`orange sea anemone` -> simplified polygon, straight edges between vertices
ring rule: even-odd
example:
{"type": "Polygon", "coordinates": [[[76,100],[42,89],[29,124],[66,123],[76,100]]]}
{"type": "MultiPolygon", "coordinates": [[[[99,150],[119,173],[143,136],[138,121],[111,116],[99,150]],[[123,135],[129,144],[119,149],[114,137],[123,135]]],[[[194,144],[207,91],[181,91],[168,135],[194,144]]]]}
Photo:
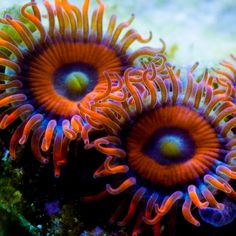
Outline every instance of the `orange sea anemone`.
{"type": "Polygon", "coordinates": [[[213,86],[214,89],[215,87],[214,93],[216,94],[220,94],[225,93],[229,96],[231,96],[234,100],[236,96],[236,67],[235,63],[236,61],[236,57],[233,55],[231,55],[231,61],[229,60],[225,60],[219,64],[222,66],[218,68],[213,68],[213,70],[215,73],[215,75],[210,77],[208,83],[209,85],[213,86]]]}
{"type": "Polygon", "coordinates": [[[60,172],[60,168],[66,161],[66,154],[69,141],[81,136],[85,143],[88,143],[88,132],[93,129],[102,129],[107,120],[92,111],[93,117],[88,117],[86,113],[90,108],[90,103],[97,102],[109,94],[119,90],[121,81],[116,77],[108,78],[107,73],[114,72],[120,76],[126,68],[133,65],[135,60],[142,55],[149,56],[154,56],[158,51],[147,47],[141,48],[131,54],[127,51],[132,43],[136,41],[143,43],[150,42],[152,35],[145,39],[133,29],[128,29],[121,38],[121,35],[134,19],[133,14],[127,22],[122,22],[116,26],[116,15],[111,16],[107,29],[104,32],[103,20],[104,4],[98,0],[99,6],[93,13],[90,21],[88,15],[90,0],[85,0],[81,9],[65,0],[55,0],[54,5],[45,0],[44,4],[47,14],[46,21],[34,0],[21,7],[21,14],[31,25],[33,30],[18,19],[13,19],[8,13],[0,22],[9,28],[14,34],[8,34],[4,27],[0,32],[0,65],[4,67],[4,72],[0,74],[0,89],[4,92],[0,93],[0,107],[5,109],[1,109],[0,118],[0,128],[5,129],[16,120],[20,118],[22,122],[16,129],[12,136],[10,143],[10,155],[16,159],[16,144],[25,144],[32,133],[31,145],[34,156],[42,163],[47,163],[48,159],[43,153],[48,152],[53,145],[53,158],[56,177],[60,172]],[[77,108],[78,101],[84,109],[77,108]]]}
{"type": "MultiPolygon", "coordinates": [[[[131,194],[130,204],[125,216],[121,216],[124,207],[119,207],[112,217],[110,222],[118,221],[119,226],[123,226],[137,216],[133,234],[137,235],[144,222],[149,225],[153,225],[157,233],[162,217],[170,211],[176,202],[182,205],[182,212],[185,219],[194,225],[199,226],[200,222],[192,215],[193,206],[203,210],[209,206],[215,209],[223,209],[224,205],[217,200],[217,192],[219,191],[231,197],[236,195],[229,181],[236,178],[235,159],[235,134],[233,129],[236,125],[236,119],[235,115],[236,107],[225,94],[214,95],[214,89],[207,85],[209,76],[206,70],[200,83],[196,82],[193,76],[194,64],[187,77],[187,85],[180,77],[179,71],[175,72],[170,66],[166,65],[169,76],[164,80],[158,66],[152,62],[148,65],[143,64],[143,70],[129,69],[124,72],[125,87],[131,96],[122,104],[123,113],[119,112],[116,117],[125,131],[97,139],[87,145],[87,148],[95,148],[106,156],[104,162],[94,174],[95,179],[107,176],[114,176],[106,186],[106,191],[112,195],[118,195],[124,192],[131,194]],[[121,116],[126,113],[126,117],[121,116]]],[[[104,101],[97,104],[101,107],[104,101]]],[[[113,104],[121,108],[119,104],[113,104]]]]}

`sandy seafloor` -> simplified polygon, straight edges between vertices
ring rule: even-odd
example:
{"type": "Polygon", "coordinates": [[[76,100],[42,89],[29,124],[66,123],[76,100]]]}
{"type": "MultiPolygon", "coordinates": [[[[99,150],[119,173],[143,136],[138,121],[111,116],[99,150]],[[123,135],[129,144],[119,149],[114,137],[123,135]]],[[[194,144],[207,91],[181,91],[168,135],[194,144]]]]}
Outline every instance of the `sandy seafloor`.
{"type": "MultiPolygon", "coordinates": [[[[126,20],[133,12],[136,17],[132,25],[143,35],[148,35],[149,31],[153,31],[153,41],[148,45],[153,46],[159,45],[159,38],[164,39],[167,44],[167,51],[177,47],[174,58],[170,58],[172,62],[180,66],[190,65],[199,60],[201,67],[211,67],[226,58],[232,53],[236,53],[236,0],[137,0],[133,1],[129,0],[104,0],[106,7],[105,16],[106,19],[114,13],[118,16],[118,20],[126,20]]],[[[15,4],[24,3],[28,0],[0,0],[0,10],[2,11],[15,4]]],[[[95,8],[97,4],[95,0],[91,0],[91,8],[95,8]]],[[[73,2],[82,5],[83,0],[70,0],[73,2]]],[[[38,3],[42,3],[42,0],[37,0],[38,3]]],[[[136,44],[132,48],[140,46],[136,44]]]]}

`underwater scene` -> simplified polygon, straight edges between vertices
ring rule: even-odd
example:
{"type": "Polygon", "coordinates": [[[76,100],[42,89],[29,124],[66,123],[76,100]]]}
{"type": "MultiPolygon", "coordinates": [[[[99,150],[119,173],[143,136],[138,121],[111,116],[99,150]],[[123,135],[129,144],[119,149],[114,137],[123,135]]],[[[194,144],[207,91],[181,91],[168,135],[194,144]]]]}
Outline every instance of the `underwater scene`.
{"type": "Polygon", "coordinates": [[[0,0],[0,236],[177,236],[191,235],[196,236],[225,236],[236,235],[236,45],[236,0],[148,0],[125,1],[104,0],[0,0]]]}

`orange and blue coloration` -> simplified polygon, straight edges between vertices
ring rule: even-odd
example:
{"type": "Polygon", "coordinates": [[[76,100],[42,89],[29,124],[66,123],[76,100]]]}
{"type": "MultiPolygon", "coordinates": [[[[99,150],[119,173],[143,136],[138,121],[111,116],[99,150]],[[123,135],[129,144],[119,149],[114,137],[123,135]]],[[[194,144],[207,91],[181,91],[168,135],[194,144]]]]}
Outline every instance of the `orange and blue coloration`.
{"type": "MultiPolygon", "coordinates": [[[[158,65],[152,62],[148,65],[143,63],[143,68],[127,69],[124,74],[125,87],[129,98],[121,104],[114,104],[123,110],[124,117],[112,107],[110,109],[120,122],[120,126],[126,131],[96,139],[93,143],[87,145],[87,148],[95,148],[106,156],[104,162],[94,174],[95,179],[107,176],[114,176],[106,186],[106,191],[112,195],[116,195],[127,192],[133,195],[125,216],[119,220],[122,205],[114,214],[110,222],[118,222],[119,226],[124,226],[134,217],[139,215],[132,234],[137,235],[144,223],[155,226],[157,234],[161,219],[172,209],[176,202],[182,205],[182,212],[185,219],[195,226],[200,226],[200,222],[192,215],[192,208],[197,206],[203,219],[211,208],[217,210],[223,210],[225,206],[216,199],[219,191],[230,197],[235,198],[236,193],[230,183],[236,177],[235,160],[235,136],[234,129],[236,125],[235,116],[236,107],[226,93],[214,94],[214,89],[208,85],[210,76],[206,70],[200,82],[195,81],[193,74],[197,64],[192,67],[187,76],[187,85],[180,77],[180,71],[174,71],[172,67],[164,63],[158,65]],[[169,72],[167,77],[163,71],[169,72]]],[[[209,216],[209,221],[214,220],[209,216]]],[[[103,101],[98,104],[102,106],[103,101]]]]}
{"type": "Polygon", "coordinates": [[[60,174],[60,167],[66,163],[66,155],[69,142],[81,137],[85,143],[89,143],[89,132],[95,129],[106,129],[107,118],[97,113],[91,107],[93,102],[97,102],[107,96],[119,90],[121,81],[116,77],[112,78],[107,76],[107,73],[114,72],[120,76],[126,68],[133,65],[135,60],[142,55],[154,56],[157,50],[148,47],[144,47],[132,53],[127,51],[133,42],[147,43],[151,40],[152,34],[145,40],[133,29],[126,30],[134,19],[133,14],[128,21],[116,25],[116,15],[111,16],[107,29],[104,32],[103,20],[104,4],[98,0],[99,5],[97,9],[93,11],[91,21],[88,16],[90,1],[85,0],[81,9],[65,0],[56,0],[53,5],[47,0],[43,1],[47,14],[46,21],[35,1],[32,0],[21,8],[21,13],[36,29],[32,32],[30,28],[18,19],[13,19],[8,13],[4,18],[0,19],[0,23],[12,28],[20,39],[17,41],[11,34],[7,34],[2,28],[0,32],[0,47],[5,49],[0,52],[0,65],[6,68],[0,76],[0,90],[4,92],[0,93],[0,107],[8,108],[0,112],[0,128],[4,129],[20,118],[22,122],[17,128],[12,136],[10,144],[11,157],[16,158],[16,149],[18,144],[24,145],[32,134],[31,145],[34,156],[41,162],[46,164],[49,160],[46,156],[53,145],[53,159],[56,177],[60,174]],[[80,108],[76,105],[80,102],[80,108]],[[87,111],[90,115],[88,118],[87,111]]]}
{"type": "Polygon", "coordinates": [[[211,86],[215,87],[214,93],[217,94],[224,93],[231,97],[233,99],[235,99],[236,95],[236,65],[235,67],[236,57],[233,55],[231,55],[231,59],[233,60],[224,60],[224,61],[220,63],[221,67],[222,68],[215,68],[211,69],[215,72],[215,75],[210,78],[208,82],[211,86]]]}

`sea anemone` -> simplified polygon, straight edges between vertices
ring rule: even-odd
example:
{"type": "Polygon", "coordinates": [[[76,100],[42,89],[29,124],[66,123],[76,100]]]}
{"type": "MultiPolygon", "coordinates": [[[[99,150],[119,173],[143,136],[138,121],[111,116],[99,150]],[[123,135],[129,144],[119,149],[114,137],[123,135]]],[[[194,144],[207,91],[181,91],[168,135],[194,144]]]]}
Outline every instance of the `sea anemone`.
{"type": "MultiPolygon", "coordinates": [[[[124,206],[119,207],[109,222],[118,221],[118,225],[123,226],[136,217],[136,223],[133,230],[134,236],[138,233],[143,222],[154,227],[158,231],[162,217],[168,213],[176,203],[181,204],[184,218],[193,225],[199,226],[200,222],[192,215],[192,208],[206,209],[209,205],[214,209],[223,209],[224,205],[217,200],[217,193],[221,192],[231,197],[235,197],[235,193],[230,183],[231,179],[236,179],[235,162],[235,134],[233,129],[236,125],[236,119],[235,115],[236,107],[225,94],[214,94],[214,89],[206,84],[209,78],[208,72],[206,69],[200,82],[196,82],[193,73],[197,65],[196,63],[187,74],[187,80],[180,78],[180,73],[168,65],[164,65],[169,74],[164,80],[156,63],[143,64],[143,69],[127,69],[124,73],[124,80],[127,91],[130,95],[129,99],[122,103],[123,114],[128,114],[128,119],[119,113],[116,118],[120,120],[123,131],[117,134],[98,138],[85,147],[94,148],[106,156],[104,162],[94,174],[95,179],[110,175],[110,182],[106,186],[106,191],[112,195],[118,195],[124,192],[131,194],[131,198],[126,215],[120,220],[124,206]]],[[[97,105],[102,106],[103,101],[97,105]]]]}
{"type": "Polygon", "coordinates": [[[208,83],[211,86],[215,89],[214,92],[214,94],[220,94],[225,93],[229,96],[231,96],[234,100],[236,96],[236,65],[235,67],[236,57],[233,55],[231,55],[231,60],[225,60],[220,63],[220,66],[222,67],[212,69],[215,73],[215,75],[210,77],[208,83]]]}
{"type": "Polygon", "coordinates": [[[98,114],[90,109],[90,103],[97,102],[109,94],[119,90],[121,81],[116,77],[108,77],[107,73],[115,72],[120,76],[126,68],[133,65],[137,58],[141,56],[154,56],[158,51],[145,46],[131,53],[127,51],[132,43],[136,41],[143,43],[150,42],[152,35],[145,39],[133,29],[129,29],[124,33],[134,19],[133,14],[127,22],[122,22],[116,26],[116,16],[112,14],[105,34],[103,24],[104,4],[98,0],[99,6],[93,13],[90,21],[88,17],[89,0],[85,0],[81,9],[65,0],[55,0],[54,6],[47,0],[43,1],[47,12],[46,20],[34,0],[21,7],[21,13],[29,24],[27,25],[7,14],[0,22],[6,26],[0,32],[0,64],[5,70],[0,76],[1,83],[0,108],[7,108],[0,111],[0,128],[5,129],[20,117],[21,122],[12,135],[10,143],[10,151],[12,158],[16,158],[16,148],[18,143],[22,145],[26,143],[32,132],[31,145],[34,156],[42,163],[47,163],[48,159],[43,153],[48,152],[53,145],[53,158],[56,176],[60,175],[60,168],[66,161],[67,148],[70,141],[80,137],[87,143],[89,142],[89,132],[93,129],[102,129],[107,121],[106,117],[98,114]],[[88,117],[86,112],[89,110],[92,115],[88,117]],[[77,106],[78,101],[83,109],[77,106]]]}

